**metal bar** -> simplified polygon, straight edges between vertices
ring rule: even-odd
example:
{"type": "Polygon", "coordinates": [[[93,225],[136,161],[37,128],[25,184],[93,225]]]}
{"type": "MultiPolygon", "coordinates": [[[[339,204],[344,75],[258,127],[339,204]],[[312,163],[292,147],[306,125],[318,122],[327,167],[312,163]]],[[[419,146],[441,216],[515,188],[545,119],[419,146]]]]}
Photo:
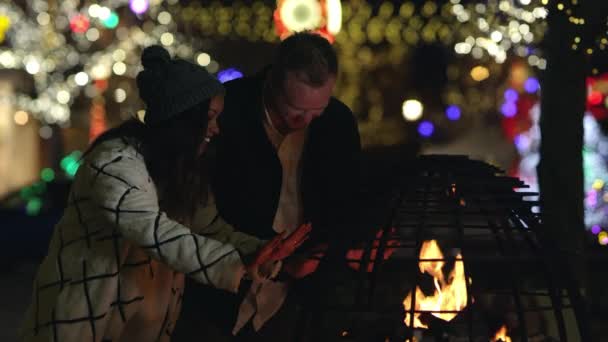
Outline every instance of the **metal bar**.
{"type": "MultiPolygon", "coordinates": [[[[419,261],[413,265],[415,265],[414,270],[414,286],[410,291],[411,295],[410,308],[410,321],[408,326],[413,330],[414,324],[414,316],[416,304],[416,297],[415,293],[420,283],[420,274],[419,269],[420,259],[419,261]]],[[[419,219],[421,219],[419,226],[417,228],[416,236],[415,240],[416,244],[416,248],[415,255],[419,256],[421,250],[422,244],[423,230],[425,226],[426,216],[426,212],[423,212],[419,219]]]]}
{"type": "MultiPolygon", "coordinates": [[[[518,314],[521,325],[521,328],[523,332],[520,336],[521,336],[522,342],[528,342],[528,332],[526,320],[524,313],[520,291],[518,285],[520,281],[518,274],[520,274],[513,269],[512,265],[508,265],[507,268],[509,269],[511,277],[509,277],[511,281],[513,292],[513,297],[518,314]]],[[[502,221],[500,228],[507,234],[508,227],[504,227],[504,221],[502,221]]],[[[499,246],[502,246],[503,252],[507,255],[504,243],[500,243],[499,246]]],[[[510,242],[514,242],[512,238],[510,242]]],[[[493,225],[495,223],[489,222],[493,225]]]]}
{"type": "MultiPolygon", "coordinates": [[[[468,316],[467,323],[469,342],[473,342],[474,338],[473,331],[473,311],[474,309],[472,297],[473,292],[471,291],[470,276],[467,272],[468,267],[464,267],[464,261],[462,261],[464,269],[465,284],[467,293],[467,308],[468,306],[467,314],[468,316]]],[[[455,224],[458,230],[459,239],[462,258],[463,260],[466,254],[468,257],[468,249],[466,253],[465,253],[464,240],[464,229],[462,226],[461,214],[462,210],[461,200],[457,202],[455,201],[453,205],[455,210],[455,224]]],[[[456,190],[455,196],[457,193],[459,195],[455,197],[459,197],[465,194],[459,194],[459,190],[456,190]]]]}
{"type": "MultiPolygon", "coordinates": [[[[368,311],[353,309],[345,309],[343,306],[337,307],[328,306],[325,311],[340,312],[346,312],[354,314],[366,315],[391,315],[402,314],[404,310],[390,309],[377,309],[372,311],[368,311]]],[[[523,309],[523,313],[527,313],[547,311],[552,311],[554,307],[550,306],[542,306],[540,307],[536,307],[523,309]]],[[[439,314],[444,313],[463,313],[460,311],[438,310],[433,311],[429,310],[414,310],[414,313],[428,313],[430,314],[435,313],[439,314]]],[[[571,305],[566,305],[562,307],[565,308],[570,309],[574,307],[571,305]]]]}
{"type": "MultiPolygon", "coordinates": [[[[549,292],[553,308],[552,308],[556,321],[561,341],[567,341],[567,335],[565,326],[565,322],[562,311],[564,307],[562,297],[558,293],[562,292],[557,290],[558,288],[553,280],[553,275],[548,272],[548,264],[547,266],[542,268],[544,277],[547,283],[547,288],[549,292]]],[[[533,250],[539,254],[539,258],[546,262],[549,255],[542,255],[537,245],[531,240],[529,236],[526,236],[526,240],[533,250]]],[[[518,220],[514,220],[515,225],[524,228],[522,223],[517,216],[518,220]]]]}

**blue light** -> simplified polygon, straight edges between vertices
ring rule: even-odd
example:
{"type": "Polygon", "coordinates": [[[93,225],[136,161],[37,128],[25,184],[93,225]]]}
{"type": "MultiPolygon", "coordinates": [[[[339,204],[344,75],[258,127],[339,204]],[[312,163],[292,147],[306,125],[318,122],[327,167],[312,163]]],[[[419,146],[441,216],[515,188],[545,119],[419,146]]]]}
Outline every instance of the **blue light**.
{"type": "Polygon", "coordinates": [[[502,114],[506,117],[510,117],[508,118],[515,116],[517,112],[517,108],[514,102],[506,102],[502,105],[501,110],[502,114]]]}
{"type": "Polygon", "coordinates": [[[449,120],[454,121],[460,119],[461,115],[461,111],[459,107],[455,105],[451,105],[447,107],[446,111],[446,115],[449,120]]]}
{"type": "Polygon", "coordinates": [[[516,102],[518,99],[518,94],[516,90],[510,88],[506,90],[504,94],[504,97],[507,102],[516,102]]]}
{"type": "Polygon", "coordinates": [[[522,134],[518,134],[514,139],[514,142],[519,153],[522,154],[526,152],[530,147],[532,142],[530,138],[526,135],[522,134]]]}
{"type": "Polygon", "coordinates": [[[429,121],[422,121],[418,126],[418,131],[421,136],[425,137],[429,137],[433,134],[434,130],[434,125],[429,121]]]}
{"type": "Polygon", "coordinates": [[[524,85],[525,91],[532,94],[537,92],[540,88],[540,84],[538,80],[536,78],[532,77],[531,77],[527,79],[524,85]]]}
{"type": "Polygon", "coordinates": [[[229,68],[218,72],[217,77],[220,82],[223,83],[236,79],[241,78],[243,77],[243,73],[238,70],[235,68],[229,68]]]}

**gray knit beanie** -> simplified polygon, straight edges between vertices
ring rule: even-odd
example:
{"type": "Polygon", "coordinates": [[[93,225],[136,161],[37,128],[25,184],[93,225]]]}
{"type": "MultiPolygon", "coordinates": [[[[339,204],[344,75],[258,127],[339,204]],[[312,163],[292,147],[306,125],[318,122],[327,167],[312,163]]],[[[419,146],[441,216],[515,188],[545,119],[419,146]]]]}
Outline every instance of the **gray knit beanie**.
{"type": "Polygon", "coordinates": [[[167,50],[157,44],[143,49],[141,60],[144,70],[139,72],[136,79],[140,97],[146,105],[145,124],[153,125],[168,119],[216,95],[224,92],[223,85],[203,67],[180,59],[171,59],[170,55],[167,50]]]}

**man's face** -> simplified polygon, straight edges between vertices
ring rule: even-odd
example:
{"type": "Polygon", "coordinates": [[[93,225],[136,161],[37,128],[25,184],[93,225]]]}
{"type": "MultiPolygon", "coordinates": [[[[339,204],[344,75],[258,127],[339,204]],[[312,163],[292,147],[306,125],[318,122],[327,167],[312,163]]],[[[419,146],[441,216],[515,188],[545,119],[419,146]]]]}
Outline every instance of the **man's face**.
{"type": "Polygon", "coordinates": [[[331,95],[335,85],[336,77],[331,75],[322,86],[316,87],[308,84],[292,72],[288,72],[283,89],[276,94],[274,100],[276,112],[282,121],[278,128],[288,133],[302,129],[307,127],[313,119],[321,115],[329,103],[331,95]]]}

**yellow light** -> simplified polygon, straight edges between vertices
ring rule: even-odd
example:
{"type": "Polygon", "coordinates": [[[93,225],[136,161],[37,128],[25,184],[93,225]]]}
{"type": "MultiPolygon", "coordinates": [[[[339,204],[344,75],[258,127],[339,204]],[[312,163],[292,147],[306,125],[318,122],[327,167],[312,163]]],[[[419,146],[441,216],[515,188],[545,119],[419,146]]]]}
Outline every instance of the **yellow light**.
{"type": "Polygon", "coordinates": [[[10,18],[8,16],[4,15],[0,15],[0,32],[4,33],[5,32],[7,31],[11,24],[10,18]]]}
{"type": "Polygon", "coordinates": [[[101,8],[98,4],[93,4],[89,7],[88,12],[89,16],[93,17],[94,18],[99,16],[101,8]]]}
{"type": "Polygon", "coordinates": [[[34,58],[30,58],[28,62],[26,64],[26,70],[28,73],[33,75],[39,72],[40,70],[40,63],[34,58]]]}
{"type": "Polygon", "coordinates": [[[399,11],[400,15],[405,18],[408,18],[412,16],[415,10],[413,3],[408,1],[402,4],[399,11]]]}
{"type": "Polygon", "coordinates": [[[508,1],[504,0],[499,3],[499,8],[500,10],[505,12],[509,10],[511,7],[511,3],[508,1]]]}
{"type": "Polygon", "coordinates": [[[423,113],[423,107],[422,103],[417,100],[410,99],[403,102],[402,109],[402,113],[404,118],[408,121],[414,121],[419,120],[423,113]]]}
{"type": "Polygon", "coordinates": [[[604,245],[608,244],[608,233],[605,231],[603,231],[598,234],[598,242],[603,245],[604,245]]]}
{"type": "Polygon", "coordinates": [[[168,46],[172,45],[174,41],[174,35],[168,32],[166,32],[161,35],[160,40],[163,45],[168,46]]]}
{"type": "Polygon", "coordinates": [[[163,11],[158,14],[157,19],[160,24],[165,25],[169,24],[171,22],[172,18],[170,13],[166,11],[163,11]]]}
{"type": "Polygon", "coordinates": [[[559,3],[557,6],[557,9],[561,11],[562,10],[563,10],[565,6],[564,5],[563,3],[559,3]]]}
{"type": "Polygon", "coordinates": [[[575,42],[576,43],[580,43],[581,39],[581,38],[577,36],[577,38],[576,36],[574,40],[575,42]]]}
{"type": "Polygon", "coordinates": [[[586,51],[586,53],[590,55],[594,53],[592,52],[594,52],[592,48],[588,48],[586,51]]]}
{"type": "Polygon", "coordinates": [[[436,3],[431,1],[426,1],[422,8],[422,14],[426,17],[430,17],[437,11],[437,7],[436,3]]]}
{"type": "Polygon", "coordinates": [[[386,1],[381,4],[378,12],[378,16],[382,18],[386,19],[390,18],[393,14],[394,9],[394,5],[390,2],[386,1]]]}
{"type": "Polygon", "coordinates": [[[123,75],[126,71],[126,64],[122,62],[117,62],[116,64],[115,62],[112,68],[113,72],[117,75],[123,75]]]}
{"type": "Polygon", "coordinates": [[[342,8],[340,0],[326,0],[327,22],[327,28],[328,32],[335,35],[339,33],[341,29],[342,23],[342,8]]]}
{"type": "Polygon", "coordinates": [[[598,190],[602,189],[604,185],[604,181],[601,179],[597,179],[593,182],[592,187],[597,190],[598,190]]]}
{"type": "Polygon", "coordinates": [[[99,39],[100,35],[100,33],[98,29],[96,28],[92,28],[88,30],[85,35],[88,40],[92,42],[93,42],[99,39]]]}
{"type": "Polygon", "coordinates": [[[138,119],[142,122],[145,122],[145,110],[141,109],[143,110],[139,110],[137,111],[137,115],[138,119]]]}
{"type": "Polygon", "coordinates": [[[119,48],[120,49],[116,49],[112,54],[113,59],[118,62],[123,61],[125,60],[126,56],[126,54],[124,50],[119,48]]]}
{"type": "Polygon", "coordinates": [[[541,2],[543,5],[547,5],[548,4],[548,0],[541,0],[541,2]]]}
{"type": "Polygon", "coordinates": [[[528,63],[532,66],[537,66],[540,60],[536,55],[530,55],[528,58],[528,63]]]}
{"type": "Polygon", "coordinates": [[[202,66],[208,66],[211,61],[211,58],[209,54],[205,53],[200,53],[197,57],[197,63],[202,66]]]}
{"type": "Polygon", "coordinates": [[[314,29],[318,27],[322,18],[322,9],[318,1],[312,0],[285,0],[283,3],[279,11],[280,17],[288,30],[297,32],[310,29],[314,29]]]}
{"type": "Polygon", "coordinates": [[[578,48],[577,44],[572,44],[572,50],[576,50],[578,48]]]}
{"type": "Polygon", "coordinates": [[[91,70],[91,74],[92,78],[96,80],[105,79],[109,77],[110,73],[110,72],[109,68],[102,64],[98,64],[94,66],[93,66],[91,70]]]}
{"type": "Polygon", "coordinates": [[[602,44],[608,44],[608,39],[604,38],[602,38],[601,41],[602,44]]]}
{"type": "Polygon", "coordinates": [[[489,69],[483,66],[476,66],[471,70],[470,75],[472,79],[478,82],[480,82],[488,78],[490,75],[489,69]]]}
{"type": "Polygon", "coordinates": [[[114,93],[115,100],[117,103],[121,103],[125,101],[127,95],[125,90],[121,88],[117,88],[114,93]]]}
{"type": "Polygon", "coordinates": [[[57,94],[57,101],[62,104],[66,104],[69,102],[70,98],[70,93],[65,90],[60,90],[57,94]]]}
{"type": "Polygon", "coordinates": [[[80,71],[82,72],[78,72],[75,76],[75,81],[77,85],[82,86],[86,85],[88,83],[89,79],[88,75],[84,72],[80,71]]]}
{"type": "Polygon", "coordinates": [[[36,18],[38,23],[43,26],[46,25],[48,25],[50,22],[50,15],[46,12],[42,12],[38,14],[37,18],[36,18]]]}
{"type": "Polygon", "coordinates": [[[23,111],[16,111],[14,115],[14,120],[16,124],[21,125],[26,125],[29,120],[29,115],[27,112],[23,111]]]}
{"type": "Polygon", "coordinates": [[[501,32],[497,31],[493,31],[491,34],[491,39],[496,42],[500,42],[503,38],[503,36],[501,32]]]}

